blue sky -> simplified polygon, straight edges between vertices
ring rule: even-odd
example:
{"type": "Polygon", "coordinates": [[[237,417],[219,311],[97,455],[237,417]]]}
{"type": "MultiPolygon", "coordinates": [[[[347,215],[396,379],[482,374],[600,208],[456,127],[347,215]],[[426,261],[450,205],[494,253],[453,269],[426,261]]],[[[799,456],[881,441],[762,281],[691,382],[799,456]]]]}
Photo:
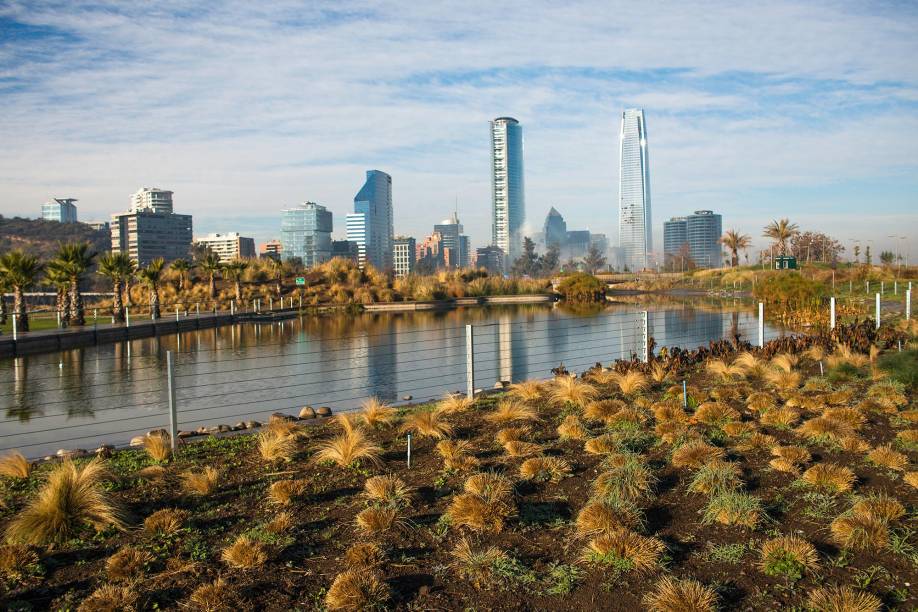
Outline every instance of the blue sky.
{"type": "Polygon", "coordinates": [[[184,2],[6,2],[0,5],[0,162],[0,214],[35,216],[49,197],[78,197],[81,219],[104,218],[126,207],[129,194],[143,185],[174,189],[177,210],[194,214],[196,232],[241,231],[262,240],[278,235],[279,209],[310,199],[333,210],[338,234],[367,168],[383,169],[393,175],[396,231],[422,237],[459,202],[459,214],[476,246],[490,240],[488,119],[507,114],[524,125],[527,225],[538,232],[550,206],[557,206],[572,227],[617,235],[618,120],[624,106],[643,106],[647,116],[656,243],[665,219],[704,207],[724,214],[724,225],[752,234],[760,245],[761,227],[774,217],[789,216],[806,229],[825,230],[848,244],[849,239],[874,240],[876,251],[891,246],[893,233],[918,246],[918,7],[915,3],[807,2],[503,2],[422,3],[345,1],[329,3],[184,2]]]}

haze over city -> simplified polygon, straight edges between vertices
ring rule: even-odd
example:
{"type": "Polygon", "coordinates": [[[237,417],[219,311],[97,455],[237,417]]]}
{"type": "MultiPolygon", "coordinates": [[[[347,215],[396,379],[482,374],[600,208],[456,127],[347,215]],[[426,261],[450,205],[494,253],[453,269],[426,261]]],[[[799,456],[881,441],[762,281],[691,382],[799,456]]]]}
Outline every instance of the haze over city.
{"type": "Polygon", "coordinates": [[[146,5],[85,2],[11,2],[0,8],[1,134],[6,145],[0,153],[0,214],[34,216],[49,197],[78,197],[81,219],[109,219],[141,185],[174,190],[177,210],[195,215],[195,234],[237,230],[261,240],[278,236],[279,210],[309,200],[331,209],[339,237],[366,169],[379,168],[392,176],[395,232],[422,237],[456,206],[474,247],[489,243],[491,230],[488,120],[510,114],[525,125],[526,233],[538,232],[551,205],[563,213],[569,226],[607,234],[614,245],[618,234],[618,145],[621,110],[630,106],[646,110],[650,145],[654,244],[661,244],[663,220],[704,208],[723,214],[724,224],[752,234],[755,248],[765,246],[760,229],[774,217],[788,216],[805,228],[818,228],[850,247],[849,239],[874,240],[876,250],[897,248],[889,234],[907,235],[903,251],[918,236],[918,75],[916,71],[918,10],[910,3],[708,4],[682,3],[656,7],[537,3],[416,6],[384,2],[257,6],[244,3],[146,5]]]}

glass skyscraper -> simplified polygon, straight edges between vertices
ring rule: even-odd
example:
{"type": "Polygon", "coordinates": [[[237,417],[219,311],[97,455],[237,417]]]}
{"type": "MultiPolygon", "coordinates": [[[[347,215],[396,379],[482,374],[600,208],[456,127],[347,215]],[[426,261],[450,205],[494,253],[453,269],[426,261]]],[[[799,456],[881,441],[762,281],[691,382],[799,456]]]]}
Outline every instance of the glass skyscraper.
{"type": "Polygon", "coordinates": [[[311,267],[326,261],[331,258],[331,234],[333,227],[332,213],[323,206],[312,202],[307,202],[298,206],[282,211],[281,227],[282,257],[287,258],[300,258],[305,266],[311,267]]]}
{"type": "Polygon", "coordinates": [[[691,215],[684,217],[674,217],[664,223],[664,253],[667,258],[679,257],[684,245],[688,245],[688,251],[693,263],[700,268],[720,267],[723,258],[720,240],[722,233],[722,216],[709,210],[698,210],[691,215]]]}
{"type": "Polygon", "coordinates": [[[649,263],[648,255],[652,249],[651,204],[647,133],[643,109],[626,109],[622,115],[620,140],[619,246],[623,249],[624,262],[630,270],[635,271],[648,267],[649,263]]]}
{"type": "Polygon", "coordinates": [[[42,219],[50,221],[56,221],[62,223],[77,223],[77,206],[74,204],[78,199],[70,198],[54,198],[54,199],[42,205],[42,219]]]}
{"type": "Polygon", "coordinates": [[[354,199],[354,213],[346,216],[347,240],[356,242],[358,247],[358,263],[362,267],[368,262],[376,268],[384,271],[393,269],[393,247],[394,233],[393,226],[392,181],[391,176],[378,170],[369,170],[366,174],[366,181],[354,199]]]}
{"type": "Polygon", "coordinates": [[[522,127],[516,119],[508,117],[500,117],[490,122],[491,142],[492,224],[492,245],[501,249],[505,255],[505,265],[509,267],[522,254],[522,228],[525,221],[525,207],[523,165],[523,148],[522,127]]]}

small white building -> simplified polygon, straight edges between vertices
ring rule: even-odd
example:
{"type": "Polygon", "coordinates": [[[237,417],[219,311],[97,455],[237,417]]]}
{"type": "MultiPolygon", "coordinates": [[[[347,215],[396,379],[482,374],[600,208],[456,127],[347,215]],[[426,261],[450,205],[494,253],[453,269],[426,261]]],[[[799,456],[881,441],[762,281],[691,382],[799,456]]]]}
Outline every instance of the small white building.
{"type": "Polygon", "coordinates": [[[232,232],[230,233],[213,233],[203,237],[198,237],[194,239],[194,245],[204,245],[211,251],[218,255],[221,262],[228,262],[234,259],[256,257],[254,238],[242,237],[238,232],[232,232]]]}

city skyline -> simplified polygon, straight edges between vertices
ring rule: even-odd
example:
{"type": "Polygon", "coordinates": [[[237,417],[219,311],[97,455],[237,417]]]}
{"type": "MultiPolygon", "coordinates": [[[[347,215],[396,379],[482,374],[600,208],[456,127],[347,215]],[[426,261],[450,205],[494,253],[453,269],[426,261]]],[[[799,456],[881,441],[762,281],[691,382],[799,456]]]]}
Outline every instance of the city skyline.
{"type": "Polygon", "coordinates": [[[781,216],[837,237],[850,250],[850,239],[873,240],[874,250],[895,249],[894,233],[918,241],[918,80],[910,60],[918,54],[918,8],[905,4],[798,3],[681,5],[655,14],[653,39],[646,37],[645,13],[637,7],[584,3],[574,8],[530,3],[511,34],[498,27],[495,15],[514,7],[469,6],[444,21],[442,9],[359,3],[259,9],[224,3],[200,11],[176,5],[154,11],[142,4],[103,5],[76,1],[66,5],[6,4],[0,11],[3,116],[0,134],[10,145],[0,156],[0,214],[36,216],[36,208],[52,197],[79,197],[81,219],[104,219],[123,208],[123,193],[151,183],[175,190],[202,233],[244,230],[260,240],[277,237],[277,222],[258,213],[311,199],[329,207],[340,229],[351,206],[353,175],[377,166],[395,176],[395,228],[418,237],[459,202],[459,212],[475,246],[489,243],[491,221],[486,122],[506,112],[526,124],[527,218],[540,221],[553,204],[564,211],[570,225],[617,237],[617,220],[607,204],[617,188],[616,116],[628,106],[649,109],[653,124],[654,245],[661,245],[661,220],[704,208],[722,212],[725,226],[751,234],[756,249],[765,245],[760,228],[781,216]],[[869,202],[870,223],[863,223],[864,202],[869,202]],[[414,213],[435,208],[429,219],[414,213]]]}

